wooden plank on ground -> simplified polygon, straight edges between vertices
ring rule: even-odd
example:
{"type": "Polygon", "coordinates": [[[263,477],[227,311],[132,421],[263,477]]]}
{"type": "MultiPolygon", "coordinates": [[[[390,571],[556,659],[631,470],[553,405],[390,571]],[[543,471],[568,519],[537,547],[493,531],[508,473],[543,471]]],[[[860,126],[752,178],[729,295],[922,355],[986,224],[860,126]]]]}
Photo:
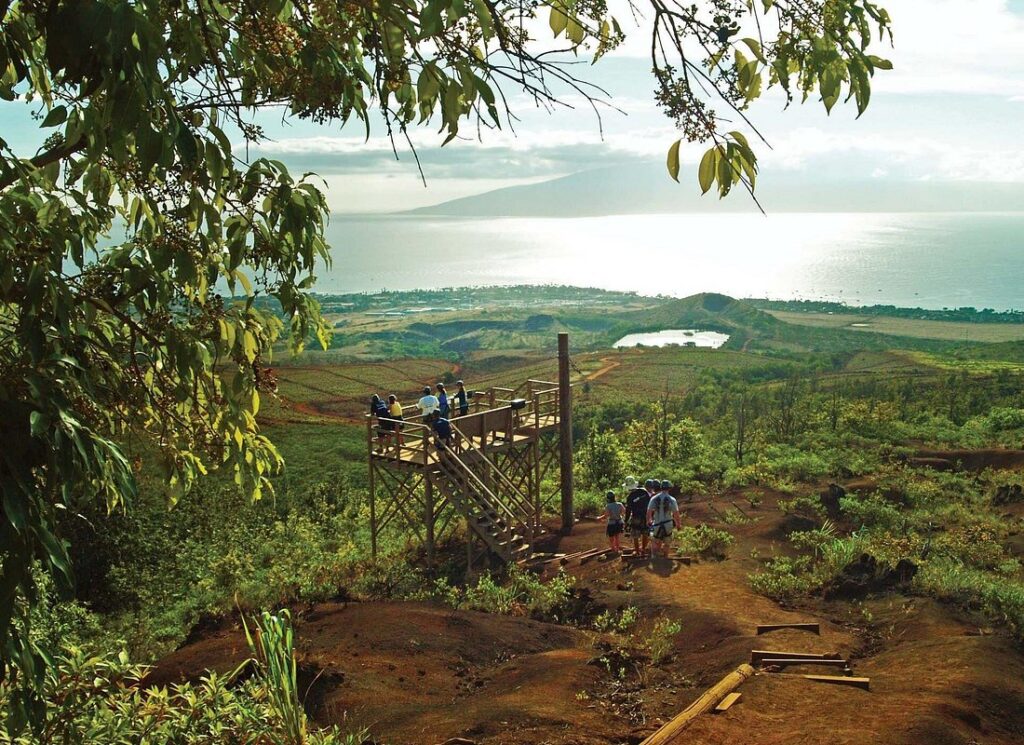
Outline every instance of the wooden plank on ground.
{"type": "Polygon", "coordinates": [[[732,692],[747,679],[755,674],[754,668],[747,664],[743,664],[708,690],[692,703],[678,715],[643,741],[640,745],[668,745],[686,728],[690,725],[697,716],[710,710],[720,702],[727,695],[732,692]]]}
{"type": "Polygon", "coordinates": [[[599,558],[611,553],[612,553],[612,549],[605,549],[596,552],[590,553],[581,557],[580,558],[580,565],[585,564],[592,559],[599,558]]]}
{"type": "Polygon", "coordinates": [[[760,659],[759,664],[762,666],[776,666],[783,667],[795,665],[817,665],[842,668],[848,667],[848,661],[841,659],[827,659],[823,658],[815,659],[801,659],[773,658],[765,657],[760,659]]]}
{"type": "Polygon", "coordinates": [[[841,655],[837,653],[814,653],[768,650],[751,650],[751,664],[758,664],[763,658],[788,659],[820,660],[827,659],[841,659],[841,655]]]}
{"type": "Polygon", "coordinates": [[[866,677],[840,676],[818,675],[804,675],[803,678],[811,681],[818,682],[845,685],[861,688],[864,690],[870,690],[870,678],[866,677]]]}
{"type": "Polygon", "coordinates": [[[734,692],[727,695],[713,710],[718,714],[727,710],[741,698],[742,694],[738,692],[734,692]]]}
{"type": "Polygon", "coordinates": [[[820,635],[820,623],[781,623],[779,624],[759,624],[757,627],[757,635],[783,629],[791,629],[807,631],[820,635]]]}

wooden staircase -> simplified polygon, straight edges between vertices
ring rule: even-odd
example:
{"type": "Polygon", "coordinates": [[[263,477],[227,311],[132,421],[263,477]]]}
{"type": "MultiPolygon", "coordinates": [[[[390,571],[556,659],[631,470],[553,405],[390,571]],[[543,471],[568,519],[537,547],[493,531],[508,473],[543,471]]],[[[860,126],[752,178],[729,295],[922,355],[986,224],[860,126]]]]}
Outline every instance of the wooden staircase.
{"type": "MultiPolygon", "coordinates": [[[[536,533],[527,500],[500,498],[462,458],[448,451],[438,462],[430,475],[435,485],[467,517],[467,526],[503,561],[509,563],[528,559],[532,552],[532,544],[536,533]]],[[[477,455],[475,462],[489,480],[504,478],[487,458],[477,455]]]]}

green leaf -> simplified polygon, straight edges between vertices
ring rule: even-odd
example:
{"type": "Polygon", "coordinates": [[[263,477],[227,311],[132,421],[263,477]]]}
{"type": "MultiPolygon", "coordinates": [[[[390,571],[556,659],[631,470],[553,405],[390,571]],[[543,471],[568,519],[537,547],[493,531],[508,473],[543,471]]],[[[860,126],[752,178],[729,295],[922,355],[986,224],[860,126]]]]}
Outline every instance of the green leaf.
{"type": "Polygon", "coordinates": [[[714,182],[717,164],[718,152],[717,145],[706,151],[699,165],[698,174],[699,183],[702,190],[702,194],[706,194],[710,189],[714,182]]]}
{"type": "Polygon", "coordinates": [[[667,167],[670,175],[677,183],[679,180],[680,160],[679,155],[681,139],[676,141],[669,147],[667,158],[667,167]]]}
{"type": "Polygon", "coordinates": [[[549,25],[554,36],[556,38],[566,29],[569,19],[565,11],[564,3],[560,0],[553,0],[551,4],[551,9],[549,19],[549,25]]]}
{"type": "Polygon", "coordinates": [[[58,105],[50,110],[41,125],[43,128],[54,127],[64,123],[67,118],[67,109],[62,105],[58,105]]]}

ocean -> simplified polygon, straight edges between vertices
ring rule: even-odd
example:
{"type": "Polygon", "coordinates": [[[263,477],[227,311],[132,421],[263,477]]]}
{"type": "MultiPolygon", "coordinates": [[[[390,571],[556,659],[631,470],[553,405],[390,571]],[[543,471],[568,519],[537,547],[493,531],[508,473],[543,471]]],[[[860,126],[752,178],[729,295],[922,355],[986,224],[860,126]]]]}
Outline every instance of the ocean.
{"type": "Polygon", "coordinates": [[[320,272],[316,292],[333,293],[517,284],[561,284],[680,297],[708,290],[737,297],[837,300],[853,305],[887,304],[935,309],[968,306],[998,310],[1024,309],[1024,212],[1016,213],[967,213],[727,214],[631,215],[571,218],[459,218],[333,215],[327,232],[333,253],[333,267],[320,272]]]}

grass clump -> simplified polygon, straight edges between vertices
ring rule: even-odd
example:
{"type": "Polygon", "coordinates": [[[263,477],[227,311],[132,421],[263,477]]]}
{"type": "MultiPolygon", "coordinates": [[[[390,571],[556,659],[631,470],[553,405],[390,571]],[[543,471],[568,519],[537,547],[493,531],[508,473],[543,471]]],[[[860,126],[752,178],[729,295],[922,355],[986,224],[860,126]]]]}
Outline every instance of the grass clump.
{"type": "Polygon", "coordinates": [[[702,523],[696,526],[687,526],[676,532],[677,544],[680,551],[689,554],[695,554],[703,557],[724,558],[728,549],[734,542],[734,537],[726,531],[714,528],[702,523]]]}

